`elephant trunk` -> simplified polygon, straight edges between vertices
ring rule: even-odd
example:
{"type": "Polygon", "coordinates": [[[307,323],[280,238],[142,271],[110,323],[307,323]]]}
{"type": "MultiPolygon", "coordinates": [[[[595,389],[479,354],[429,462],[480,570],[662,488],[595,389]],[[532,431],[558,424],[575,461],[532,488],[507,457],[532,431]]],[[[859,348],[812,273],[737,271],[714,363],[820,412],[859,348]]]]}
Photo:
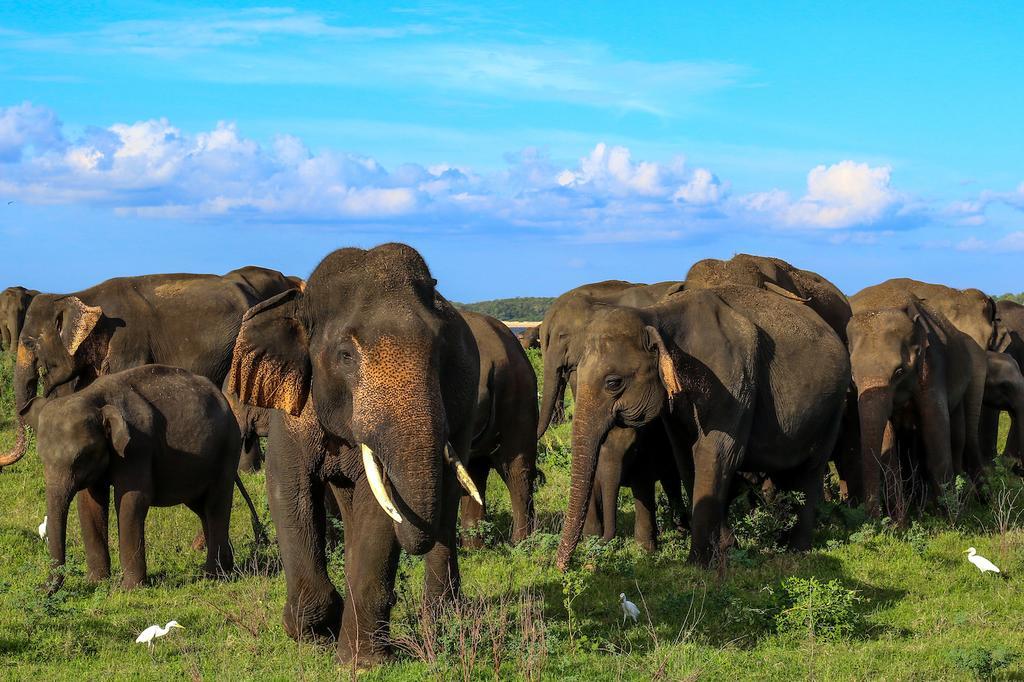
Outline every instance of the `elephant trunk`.
{"type": "Polygon", "coordinates": [[[541,438],[552,420],[556,407],[564,401],[564,395],[566,386],[567,368],[554,357],[554,352],[544,353],[544,378],[540,413],[538,423],[537,439],[541,438]]]}
{"type": "Polygon", "coordinates": [[[51,594],[60,589],[63,584],[64,578],[63,568],[66,562],[66,528],[69,509],[76,492],[70,480],[47,485],[47,504],[46,537],[51,559],[51,571],[48,583],[48,589],[51,594]]]}
{"type": "Polygon", "coordinates": [[[612,424],[611,413],[604,417],[596,416],[590,406],[596,402],[589,395],[589,390],[581,387],[581,393],[577,400],[577,408],[573,424],[573,448],[569,504],[563,524],[563,531],[557,555],[557,567],[564,572],[568,566],[569,560],[582,537],[587,509],[594,489],[599,450],[612,424]]]}
{"type": "Polygon", "coordinates": [[[37,395],[39,377],[38,372],[38,357],[26,348],[24,344],[19,343],[14,375],[15,405],[19,414],[24,414],[28,410],[29,404],[37,395]]]}
{"type": "Polygon", "coordinates": [[[881,483],[880,476],[883,472],[891,476],[891,465],[894,436],[891,420],[893,405],[893,395],[888,386],[860,390],[858,394],[858,409],[860,425],[862,482],[867,511],[873,516],[879,516],[881,509],[880,489],[881,483]]]}

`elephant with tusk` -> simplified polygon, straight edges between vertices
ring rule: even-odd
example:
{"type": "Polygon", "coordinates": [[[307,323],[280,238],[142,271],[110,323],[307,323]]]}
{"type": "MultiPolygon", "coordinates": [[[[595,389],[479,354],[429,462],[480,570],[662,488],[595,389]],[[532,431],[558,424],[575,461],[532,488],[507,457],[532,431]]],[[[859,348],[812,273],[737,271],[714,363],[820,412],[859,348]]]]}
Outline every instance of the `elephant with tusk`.
{"type": "Polygon", "coordinates": [[[404,244],[385,244],[369,250],[347,248],[330,253],[313,272],[303,290],[293,289],[254,307],[246,314],[234,350],[228,388],[244,403],[271,410],[269,446],[273,453],[266,466],[270,510],[275,524],[288,591],[283,616],[286,632],[295,639],[334,638],[339,660],[367,666],[389,655],[388,628],[400,550],[425,557],[425,597],[433,602],[459,593],[456,529],[462,486],[475,499],[482,499],[465,466],[474,434],[480,359],[476,342],[466,322],[441,295],[421,255],[404,244]],[[344,527],[346,598],[344,602],[327,573],[325,493],[334,496],[344,527]]]}

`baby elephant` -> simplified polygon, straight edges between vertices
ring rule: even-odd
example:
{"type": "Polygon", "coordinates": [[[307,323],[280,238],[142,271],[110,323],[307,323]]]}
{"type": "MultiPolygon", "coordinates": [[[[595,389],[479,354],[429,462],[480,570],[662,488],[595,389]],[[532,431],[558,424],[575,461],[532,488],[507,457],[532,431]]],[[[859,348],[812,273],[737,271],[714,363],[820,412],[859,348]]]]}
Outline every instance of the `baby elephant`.
{"type": "Polygon", "coordinates": [[[62,583],[60,567],[65,564],[67,515],[76,492],[89,580],[96,581],[110,577],[107,515],[110,485],[114,490],[124,587],[134,587],[146,579],[144,528],[148,508],[185,504],[200,517],[207,542],[206,575],[221,576],[233,570],[233,556],[228,537],[233,488],[236,482],[250,509],[257,538],[262,534],[254,507],[236,474],[241,449],[238,423],[221,391],[207,379],[181,369],[158,365],[148,365],[101,377],[76,394],[49,401],[40,412],[37,449],[45,469],[49,531],[48,544],[54,567],[49,589],[57,590],[62,583]]]}

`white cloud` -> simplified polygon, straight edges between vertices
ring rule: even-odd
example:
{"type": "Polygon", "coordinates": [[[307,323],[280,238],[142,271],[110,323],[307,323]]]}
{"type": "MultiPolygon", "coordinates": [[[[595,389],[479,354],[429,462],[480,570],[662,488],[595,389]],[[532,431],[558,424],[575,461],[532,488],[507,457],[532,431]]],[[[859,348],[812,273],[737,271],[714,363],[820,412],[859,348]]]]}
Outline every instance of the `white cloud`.
{"type": "Polygon", "coordinates": [[[756,213],[762,213],[789,226],[814,228],[837,229],[874,224],[898,211],[905,205],[905,198],[890,187],[891,169],[887,166],[872,167],[865,163],[845,160],[830,166],[820,165],[810,171],[807,178],[807,190],[804,196],[794,202],[786,192],[779,190],[749,194],[741,199],[742,205],[756,213]]]}
{"type": "Polygon", "coordinates": [[[62,139],[60,132],[61,122],[51,110],[33,105],[28,101],[21,104],[0,109],[0,162],[17,162],[26,148],[32,148],[40,152],[58,147],[62,139]]]}
{"type": "Polygon", "coordinates": [[[297,136],[278,135],[265,145],[244,136],[233,122],[220,122],[211,130],[187,133],[164,118],[87,128],[77,140],[66,139],[54,112],[27,104],[0,109],[0,140],[7,163],[0,164],[0,192],[26,203],[80,204],[110,209],[118,214],[180,220],[229,219],[377,223],[426,229],[549,230],[595,241],[674,239],[697,233],[787,227],[828,228],[844,240],[865,239],[868,232],[881,234],[917,206],[891,187],[890,168],[846,161],[810,170],[806,193],[796,200],[779,188],[732,197],[729,184],[707,168],[690,166],[681,156],[663,162],[635,158],[628,147],[598,143],[575,163],[558,163],[542,151],[531,147],[507,156],[505,170],[483,174],[444,162],[427,166],[409,163],[388,169],[371,157],[331,150],[312,152],[297,136]]]}

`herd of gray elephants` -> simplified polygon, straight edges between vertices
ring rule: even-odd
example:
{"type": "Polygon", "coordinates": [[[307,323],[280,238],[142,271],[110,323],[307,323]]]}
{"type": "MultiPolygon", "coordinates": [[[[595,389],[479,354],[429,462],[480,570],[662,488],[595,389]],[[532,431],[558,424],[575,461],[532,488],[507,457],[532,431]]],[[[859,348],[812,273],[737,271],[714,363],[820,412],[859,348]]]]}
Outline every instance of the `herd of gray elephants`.
{"type": "MultiPolygon", "coordinates": [[[[514,543],[533,532],[538,439],[561,413],[567,386],[573,393],[571,481],[556,564],[565,571],[583,534],[614,536],[619,488],[629,486],[635,499],[635,539],[648,551],[657,548],[655,483],[661,483],[675,523],[691,536],[690,561],[707,567],[733,539],[726,522],[728,503],[751,483],[804,494],[788,544],[794,551],[810,548],[817,506],[834,465],[842,497],[878,517],[899,505],[932,505],[961,475],[980,496],[994,459],[999,413],[1006,410],[1013,420],[1006,454],[1019,459],[1024,429],[1016,428],[1024,403],[1024,307],[985,294],[907,279],[890,279],[848,297],[823,277],[775,258],[745,255],[694,263],[682,281],[648,284],[608,281],[581,286],[556,298],[540,326],[520,339],[495,318],[458,310],[442,296],[421,255],[405,244],[385,244],[369,250],[344,248],[327,255],[306,281],[254,266],[219,275],[166,274],[112,279],[75,293],[51,294],[12,287],[0,295],[0,336],[15,358],[16,437],[12,451],[0,454],[0,467],[10,467],[26,454],[30,426],[45,473],[52,590],[60,588],[70,503],[76,498],[89,580],[109,578],[108,510],[113,489],[124,584],[131,587],[146,579],[144,524],[149,507],[185,504],[201,519],[208,575],[225,575],[234,564],[227,530],[235,487],[247,497],[237,471],[265,467],[269,505],[287,585],[283,625],[293,639],[336,638],[339,660],[371,664],[389,654],[388,629],[400,551],[424,556],[426,600],[448,600],[459,594],[458,524],[470,528],[484,516],[487,474],[495,470],[510,490],[514,543]],[[343,601],[326,568],[332,514],[342,518],[346,595],[343,601]],[[538,346],[543,356],[543,392],[538,406],[536,377],[524,348],[538,346]]],[[[249,501],[256,535],[263,531],[249,501]]]]}

